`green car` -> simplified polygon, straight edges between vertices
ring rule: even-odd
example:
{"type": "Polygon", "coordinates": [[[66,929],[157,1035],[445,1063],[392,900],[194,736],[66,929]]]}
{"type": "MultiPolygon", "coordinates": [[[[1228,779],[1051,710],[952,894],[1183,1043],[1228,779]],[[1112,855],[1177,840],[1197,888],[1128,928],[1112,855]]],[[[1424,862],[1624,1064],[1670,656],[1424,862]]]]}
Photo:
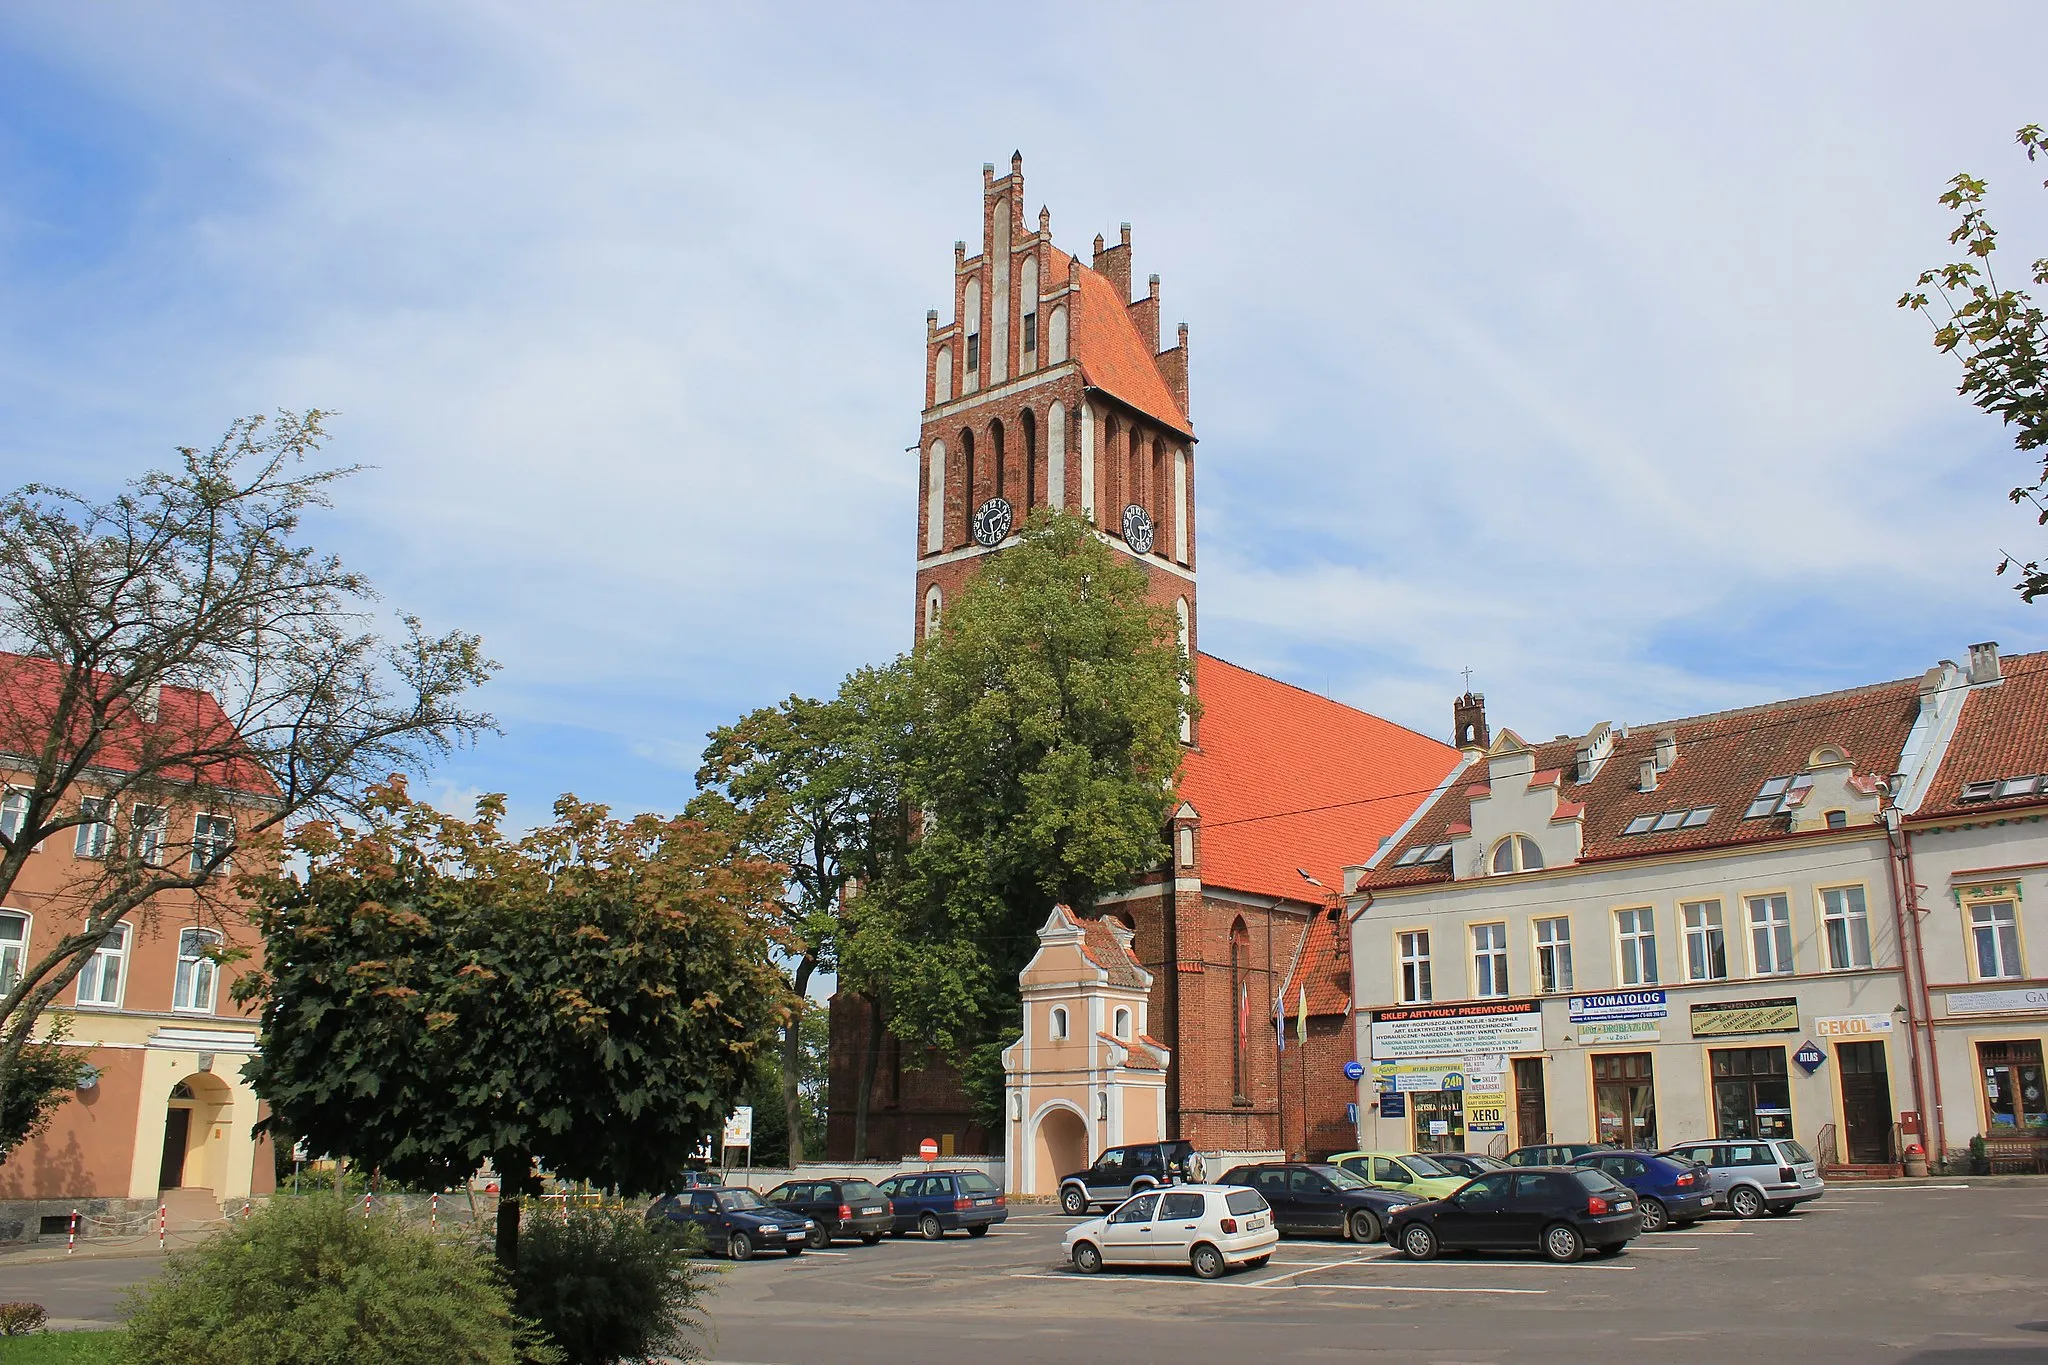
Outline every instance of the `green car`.
{"type": "Polygon", "coordinates": [[[1358,1176],[1374,1186],[1411,1195],[1423,1199],[1443,1199],[1464,1186],[1470,1177],[1453,1173],[1421,1153],[1408,1153],[1355,1151],[1337,1154],[1329,1162],[1358,1176]]]}

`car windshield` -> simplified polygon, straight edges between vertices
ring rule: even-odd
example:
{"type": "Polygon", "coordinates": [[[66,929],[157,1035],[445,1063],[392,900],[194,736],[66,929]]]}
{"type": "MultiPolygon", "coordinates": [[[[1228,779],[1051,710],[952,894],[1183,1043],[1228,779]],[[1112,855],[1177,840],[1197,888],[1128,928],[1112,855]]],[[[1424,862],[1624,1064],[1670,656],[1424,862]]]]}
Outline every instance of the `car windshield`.
{"type": "Polygon", "coordinates": [[[1467,1155],[1466,1160],[1481,1171],[1489,1171],[1507,1169],[1507,1163],[1497,1158],[1481,1155],[1467,1155]]]}
{"type": "Polygon", "coordinates": [[[719,1208],[727,1210],[749,1210],[767,1207],[757,1194],[749,1188],[721,1189],[716,1196],[719,1208]]]}
{"type": "Polygon", "coordinates": [[[1232,1215],[1245,1215],[1265,1211],[1269,1206],[1258,1191],[1248,1188],[1233,1188],[1225,1196],[1227,1208],[1232,1215]]]}
{"type": "Polygon", "coordinates": [[[1312,1168],[1338,1189],[1349,1190],[1371,1188],[1370,1184],[1349,1171],[1337,1166],[1317,1166],[1312,1168]]]}
{"type": "Polygon", "coordinates": [[[1793,1162],[1803,1164],[1812,1163],[1813,1158],[1803,1146],[1795,1140],[1787,1139],[1781,1141],[1780,1146],[1783,1151],[1788,1154],[1793,1162]]]}
{"type": "Polygon", "coordinates": [[[975,1195],[986,1195],[998,1193],[998,1187],[989,1177],[981,1173],[971,1171],[962,1173],[959,1179],[966,1192],[975,1195]]]}
{"type": "Polygon", "coordinates": [[[1598,1194],[1605,1194],[1615,1191],[1626,1192],[1626,1187],[1621,1185],[1604,1172],[1592,1167],[1577,1168],[1573,1173],[1578,1182],[1589,1191],[1598,1194]]]}
{"type": "Polygon", "coordinates": [[[847,1200],[858,1200],[878,1197],[880,1193],[875,1186],[865,1180],[848,1180],[841,1183],[842,1197],[847,1200]]]}
{"type": "Polygon", "coordinates": [[[1427,1178],[1448,1177],[1453,1173],[1421,1154],[1409,1154],[1401,1159],[1415,1175],[1427,1178]]]}

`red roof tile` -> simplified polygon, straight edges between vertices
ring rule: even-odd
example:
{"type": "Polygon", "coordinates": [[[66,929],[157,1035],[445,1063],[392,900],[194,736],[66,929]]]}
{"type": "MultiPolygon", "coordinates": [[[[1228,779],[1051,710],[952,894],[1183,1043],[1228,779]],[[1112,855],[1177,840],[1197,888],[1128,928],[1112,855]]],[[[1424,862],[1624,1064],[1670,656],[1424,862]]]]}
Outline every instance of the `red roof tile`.
{"type": "Polygon", "coordinates": [[[1161,374],[1152,352],[1141,338],[1115,283],[1085,266],[1079,270],[1080,291],[1071,322],[1071,351],[1080,366],[1085,381],[1179,432],[1191,435],[1191,426],[1161,374]]]}
{"type": "Polygon", "coordinates": [[[1310,1015],[1348,1014],[1352,1004],[1350,965],[1341,922],[1327,914],[1318,914],[1311,920],[1303,949],[1282,989],[1282,995],[1276,1006],[1287,1020],[1289,1043],[1296,1041],[1295,1025],[1302,988],[1306,985],[1310,1015]]]}
{"type": "Polygon", "coordinates": [[[1964,699],[1962,712],[1940,768],[1913,818],[1947,817],[2039,804],[2044,798],[2037,794],[1979,801],[1960,801],[1963,786],[1972,782],[2048,774],[2048,652],[2006,657],[2001,664],[2005,680],[1997,686],[1973,688],[1964,699]]]}
{"type": "Polygon", "coordinates": [[[1058,906],[1058,910],[1079,928],[1083,933],[1082,950],[1084,955],[1107,975],[1111,985],[1140,989],[1146,986],[1146,976],[1137,957],[1119,936],[1111,921],[1100,918],[1081,919],[1065,906],[1058,906]]]}
{"type": "Polygon", "coordinates": [[[1201,814],[1201,874],[1207,885],[1319,904],[1323,895],[1303,881],[1296,869],[1307,869],[1331,894],[1342,891],[1342,867],[1364,861],[1452,769],[1458,758],[1452,747],[1369,714],[1202,653],[1198,660],[1198,689],[1203,708],[1199,747],[1187,753],[1179,794],[1201,814]]]}
{"type": "MultiPolygon", "coordinates": [[[[1625,739],[1617,737],[1612,752],[1590,783],[1563,780],[1556,815],[1568,817],[1572,806],[1584,808],[1582,862],[1782,838],[1790,823],[1784,814],[1745,820],[1743,815],[1765,780],[1805,770],[1815,749],[1833,745],[1851,760],[1857,776],[1893,773],[1919,707],[1917,678],[1636,728],[1625,739]],[[1701,826],[1625,836],[1620,831],[1637,815],[1711,806],[1715,813],[1701,826]],[[1657,733],[1675,732],[1679,755],[1651,793],[1638,791],[1641,760],[1654,756],[1657,733]]],[[[1407,849],[1448,841],[1453,826],[1469,822],[1473,787],[1467,784],[1437,800],[1396,847],[1389,848],[1364,884],[1374,889],[1452,880],[1450,859],[1403,867],[1397,861],[1407,849]]],[[[1578,739],[1567,738],[1533,746],[1539,777],[1549,777],[1549,769],[1573,770],[1578,739]]]]}

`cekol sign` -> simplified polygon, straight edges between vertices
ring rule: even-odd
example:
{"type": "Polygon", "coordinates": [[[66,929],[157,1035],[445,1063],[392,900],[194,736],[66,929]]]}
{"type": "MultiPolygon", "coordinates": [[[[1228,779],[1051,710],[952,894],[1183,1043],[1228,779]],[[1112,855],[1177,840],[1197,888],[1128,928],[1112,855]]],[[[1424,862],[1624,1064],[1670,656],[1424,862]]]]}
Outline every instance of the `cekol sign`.
{"type": "Polygon", "coordinates": [[[1894,1031],[1894,1017],[1889,1013],[1840,1016],[1817,1016],[1813,1021],[1813,1031],[1816,1036],[1838,1039],[1855,1039],[1888,1034],[1894,1031]]]}

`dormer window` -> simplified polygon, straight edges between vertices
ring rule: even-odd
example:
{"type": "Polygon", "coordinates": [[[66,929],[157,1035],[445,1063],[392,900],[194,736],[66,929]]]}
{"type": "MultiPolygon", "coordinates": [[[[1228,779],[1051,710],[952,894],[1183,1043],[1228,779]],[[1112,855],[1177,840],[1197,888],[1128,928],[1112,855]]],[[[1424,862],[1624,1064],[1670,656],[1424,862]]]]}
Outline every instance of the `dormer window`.
{"type": "Polygon", "coordinates": [[[1541,850],[1534,841],[1525,835],[1515,834],[1502,839],[1495,847],[1490,864],[1492,873],[1498,875],[1542,869],[1545,865],[1541,850]]]}

